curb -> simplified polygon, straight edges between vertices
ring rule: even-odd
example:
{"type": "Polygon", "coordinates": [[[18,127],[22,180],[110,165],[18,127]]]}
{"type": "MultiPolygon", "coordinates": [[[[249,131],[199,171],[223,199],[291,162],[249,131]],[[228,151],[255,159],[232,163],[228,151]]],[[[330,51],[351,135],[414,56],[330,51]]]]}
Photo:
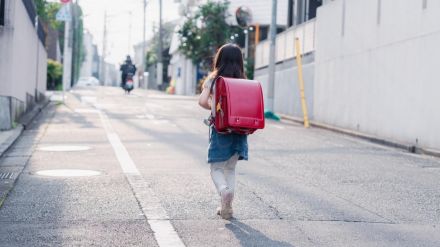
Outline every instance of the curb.
{"type": "MultiPolygon", "coordinates": [[[[340,128],[333,126],[312,121],[309,122],[311,126],[347,135],[369,141],[370,142],[390,147],[401,149],[408,152],[413,153],[433,156],[440,157],[440,150],[436,150],[428,149],[421,148],[414,145],[405,144],[385,139],[351,130],[340,128]]],[[[278,114],[283,120],[287,120],[302,124],[305,122],[300,118],[290,116],[282,114],[278,114]]]]}
{"type": "MultiPolygon", "coordinates": [[[[48,105],[50,101],[46,100],[46,101],[40,103],[34,106],[32,110],[24,114],[19,120],[19,125],[15,128],[11,130],[10,135],[3,143],[0,143],[0,158],[2,158],[5,153],[11,148],[21,135],[24,131],[39,114],[48,105]]],[[[9,193],[11,191],[24,168],[24,166],[13,180],[3,191],[0,191],[0,208],[1,208],[9,193]]]]}
{"type": "Polygon", "coordinates": [[[0,158],[4,155],[20,136],[24,130],[28,129],[27,128],[36,116],[49,104],[49,100],[46,100],[34,106],[32,110],[24,114],[18,121],[19,123],[17,127],[11,130],[10,129],[11,133],[4,143],[0,143],[0,158]]]}
{"type": "Polygon", "coordinates": [[[17,127],[11,130],[10,131],[9,138],[8,136],[4,143],[0,143],[0,158],[4,155],[15,142],[22,133],[24,130],[24,126],[21,124],[20,123],[17,127]]]}
{"type": "Polygon", "coordinates": [[[31,110],[19,118],[18,122],[23,125],[24,129],[26,130],[28,127],[40,112],[48,105],[50,101],[46,99],[46,100],[36,104],[31,110]]]}

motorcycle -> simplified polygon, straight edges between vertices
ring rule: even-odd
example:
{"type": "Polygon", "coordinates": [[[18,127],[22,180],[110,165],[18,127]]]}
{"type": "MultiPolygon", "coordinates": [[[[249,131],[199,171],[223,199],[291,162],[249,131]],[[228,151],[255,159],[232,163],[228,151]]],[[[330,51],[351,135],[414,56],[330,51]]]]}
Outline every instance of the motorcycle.
{"type": "Polygon", "coordinates": [[[133,74],[132,73],[128,73],[127,75],[125,85],[124,83],[123,88],[126,94],[130,94],[130,93],[134,88],[133,78],[133,74]]]}

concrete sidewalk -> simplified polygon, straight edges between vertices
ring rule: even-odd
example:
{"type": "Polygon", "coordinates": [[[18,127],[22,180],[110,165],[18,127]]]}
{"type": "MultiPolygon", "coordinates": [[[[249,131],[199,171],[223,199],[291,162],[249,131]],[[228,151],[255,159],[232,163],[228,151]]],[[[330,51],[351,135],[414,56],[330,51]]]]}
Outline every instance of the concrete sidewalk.
{"type": "Polygon", "coordinates": [[[13,129],[5,131],[0,131],[0,157],[7,151],[21,134],[24,128],[24,126],[20,124],[21,125],[19,125],[13,129]]]}
{"type": "Polygon", "coordinates": [[[29,138],[33,139],[33,136],[29,135],[22,138],[22,141],[20,138],[25,132],[25,130],[29,129],[36,120],[45,107],[49,104],[49,101],[44,101],[32,107],[34,108],[21,117],[17,126],[10,130],[4,131],[0,131],[0,163],[8,164],[0,166],[0,207],[1,207],[10,190],[13,188],[16,180],[24,168],[33,150],[33,140],[28,140],[29,138]],[[25,143],[26,145],[20,144],[25,143]]]}
{"type": "Polygon", "coordinates": [[[36,104],[31,110],[26,113],[21,117],[20,118],[16,127],[10,130],[2,131],[0,131],[0,157],[2,157],[5,152],[11,147],[21,134],[23,130],[27,128],[43,109],[47,106],[49,102],[48,100],[45,100],[41,102],[36,104]]]}

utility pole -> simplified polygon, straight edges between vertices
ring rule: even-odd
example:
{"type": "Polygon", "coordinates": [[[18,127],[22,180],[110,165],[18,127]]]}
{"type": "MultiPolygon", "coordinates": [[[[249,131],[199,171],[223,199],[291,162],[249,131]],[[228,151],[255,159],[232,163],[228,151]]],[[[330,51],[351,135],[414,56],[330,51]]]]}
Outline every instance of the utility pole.
{"type": "Polygon", "coordinates": [[[72,73],[71,69],[72,69],[71,63],[72,65],[72,52],[71,45],[72,47],[71,38],[71,25],[72,25],[71,21],[72,3],[68,3],[65,5],[67,9],[68,7],[68,12],[70,16],[71,17],[67,20],[63,20],[65,21],[64,32],[64,42],[63,63],[63,102],[64,100],[64,91],[70,87],[71,77],[72,73]]]}
{"type": "Polygon", "coordinates": [[[142,75],[142,85],[146,90],[147,86],[145,83],[146,81],[144,77],[146,68],[146,10],[147,0],[143,0],[143,34],[142,53],[142,64],[141,69],[142,75]]]}
{"type": "Polygon", "coordinates": [[[275,72],[275,65],[276,37],[276,31],[277,27],[276,23],[277,11],[277,0],[272,0],[272,17],[270,27],[270,41],[269,60],[269,64],[268,93],[267,103],[266,107],[267,107],[266,111],[271,112],[272,112],[273,115],[274,99],[274,94],[275,72]]]}
{"type": "Polygon", "coordinates": [[[157,73],[157,83],[160,87],[163,83],[163,58],[162,54],[163,50],[162,37],[162,0],[159,0],[159,37],[158,54],[157,73]]]}
{"type": "Polygon", "coordinates": [[[107,11],[105,11],[104,16],[104,23],[103,40],[102,51],[100,67],[101,67],[101,85],[105,85],[106,75],[105,56],[106,56],[107,48],[107,11]]]}
{"type": "Polygon", "coordinates": [[[40,16],[36,15],[35,20],[35,27],[37,36],[37,40],[36,45],[37,43],[36,52],[36,67],[35,84],[35,102],[38,102],[38,89],[39,71],[39,41],[40,43],[39,34],[39,17],[40,16]]]}
{"type": "Polygon", "coordinates": [[[72,58],[72,65],[71,63],[72,68],[71,70],[72,72],[70,84],[70,86],[74,86],[77,74],[77,71],[79,63],[79,37],[78,26],[79,20],[78,16],[79,0],[76,0],[75,4],[72,3],[73,18],[72,20],[74,21],[73,26],[73,33],[72,58]]]}
{"type": "Polygon", "coordinates": [[[128,11],[129,17],[129,30],[128,43],[128,47],[127,54],[130,54],[131,47],[132,33],[132,11],[128,11]]]}
{"type": "Polygon", "coordinates": [[[249,56],[249,31],[247,25],[244,31],[245,35],[245,62],[246,64],[249,56]]]}

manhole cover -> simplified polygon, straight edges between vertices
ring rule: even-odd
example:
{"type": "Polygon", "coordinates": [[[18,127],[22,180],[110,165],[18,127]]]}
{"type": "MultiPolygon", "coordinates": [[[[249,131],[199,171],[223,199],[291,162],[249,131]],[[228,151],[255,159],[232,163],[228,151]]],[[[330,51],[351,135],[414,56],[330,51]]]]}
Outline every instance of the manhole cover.
{"type": "Polygon", "coordinates": [[[88,146],[84,146],[66,145],[58,145],[56,146],[46,146],[38,148],[38,150],[43,151],[61,152],[72,151],[84,151],[92,149],[88,146]]]}
{"type": "Polygon", "coordinates": [[[45,176],[58,177],[77,177],[92,176],[96,176],[101,174],[101,172],[97,171],[89,170],[69,169],[57,169],[53,170],[44,170],[36,172],[37,175],[45,176]]]}

